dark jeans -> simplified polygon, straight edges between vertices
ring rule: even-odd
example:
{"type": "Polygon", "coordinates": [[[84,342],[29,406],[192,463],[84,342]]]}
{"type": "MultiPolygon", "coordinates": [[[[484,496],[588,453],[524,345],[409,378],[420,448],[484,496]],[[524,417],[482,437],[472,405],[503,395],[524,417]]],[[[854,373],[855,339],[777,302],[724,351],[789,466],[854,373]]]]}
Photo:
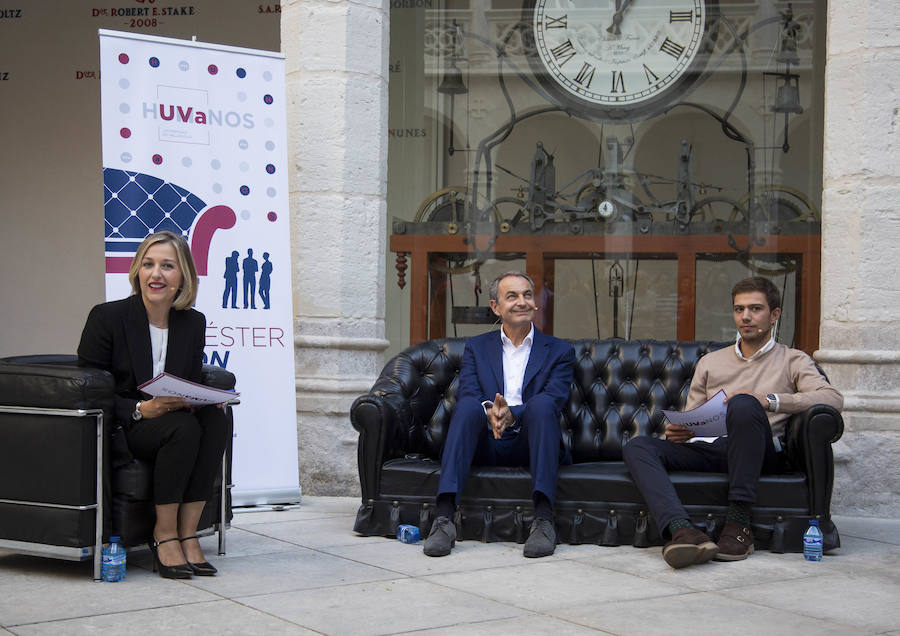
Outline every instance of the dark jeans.
{"type": "Polygon", "coordinates": [[[193,411],[181,410],[150,419],[146,418],[130,424],[125,433],[129,447],[135,456],[154,463],[154,501],[157,505],[208,500],[211,496],[214,479],[220,469],[227,439],[228,422],[226,412],[211,404],[193,411]]]}
{"type": "Polygon", "coordinates": [[[726,425],[728,436],[719,438],[713,442],[675,443],[657,438],[637,437],[629,441],[623,448],[623,459],[648,506],[663,536],[668,536],[668,524],[677,519],[689,519],[689,515],[679,499],[667,474],[671,471],[727,472],[729,477],[729,501],[754,503],[756,499],[756,491],[760,474],[777,471],[779,464],[779,455],[775,449],[766,412],[755,397],[743,393],[728,399],[726,414],[726,425]]]}
{"type": "Polygon", "coordinates": [[[520,421],[521,429],[516,432],[505,432],[501,439],[495,440],[487,424],[487,418],[480,402],[473,398],[463,398],[458,401],[452,414],[446,441],[443,449],[438,494],[455,493],[457,503],[473,464],[499,466],[528,466],[532,476],[533,491],[543,493],[552,504],[555,496],[559,464],[572,461],[562,445],[558,414],[550,397],[539,395],[528,401],[520,421]]]}

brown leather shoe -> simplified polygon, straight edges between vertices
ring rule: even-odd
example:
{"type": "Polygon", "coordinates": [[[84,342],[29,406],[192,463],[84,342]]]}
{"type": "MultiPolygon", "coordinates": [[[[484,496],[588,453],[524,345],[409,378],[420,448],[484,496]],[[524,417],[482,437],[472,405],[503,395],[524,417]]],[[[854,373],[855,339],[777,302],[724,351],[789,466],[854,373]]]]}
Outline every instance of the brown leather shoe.
{"type": "Polygon", "coordinates": [[[695,528],[691,527],[676,530],[671,540],[662,548],[662,555],[667,564],[676,569],[695,564],[707,562],[715,556],[717,551],[717,546],[706,534],[695,528]]]}
{"type": "Polygon", "coordinates": [[[735,522],[728,522],[723,529],[718,544],[718,553],[715,558],[718,561],[736,561],[745,559],[754,552],[754,539],[752,531],[747,527],[743,527],[735,522]]]}

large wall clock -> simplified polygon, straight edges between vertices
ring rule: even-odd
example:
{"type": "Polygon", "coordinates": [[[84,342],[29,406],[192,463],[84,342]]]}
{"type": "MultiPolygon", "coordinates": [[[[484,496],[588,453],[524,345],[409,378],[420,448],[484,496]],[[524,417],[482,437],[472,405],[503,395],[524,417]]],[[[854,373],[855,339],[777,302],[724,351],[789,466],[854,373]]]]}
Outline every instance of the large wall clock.
{"type": "Polygon", "coordinates": [[[595,120],[634,121],[657,114],[677,101],[694,85],[707,61],[712,38],[707,34],[718,11],[717,0],[526,0],[522,18],[532,29],[534,44],[529,53],[529,63],[541,84],[561,106],[572,112],[595,120]]]}

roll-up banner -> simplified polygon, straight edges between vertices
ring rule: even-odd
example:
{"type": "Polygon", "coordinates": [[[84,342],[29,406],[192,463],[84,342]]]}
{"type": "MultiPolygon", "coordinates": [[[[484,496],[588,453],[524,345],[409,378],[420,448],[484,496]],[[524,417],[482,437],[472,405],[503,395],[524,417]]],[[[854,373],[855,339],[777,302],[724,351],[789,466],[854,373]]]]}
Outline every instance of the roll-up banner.
{"type": "Polygon", "coordinates": [[[277,53],[100,29],[102,141],[107,299],[114,300],[131,294],[126,272],[140,242],[152,232],[168,230],[182,234],[190,245],[200,279],[196,307],[207,319],[205,362],[228,369],[236,375],[241,404],[234,408],[235,430],[232,473],[234,505],[295,503],[300,499],[297,443],[285,110],[284,57],[277,53]]]}

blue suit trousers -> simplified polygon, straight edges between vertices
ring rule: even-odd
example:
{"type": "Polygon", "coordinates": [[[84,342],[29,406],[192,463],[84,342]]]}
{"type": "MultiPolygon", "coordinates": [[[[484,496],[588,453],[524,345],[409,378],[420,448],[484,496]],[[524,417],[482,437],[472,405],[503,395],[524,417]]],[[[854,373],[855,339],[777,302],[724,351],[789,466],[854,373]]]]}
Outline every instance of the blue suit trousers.
{"type": "Polygon", "coordinates": [[[438,495],[449,493],[455,494],[457,505],[473,464],[493,466],[527,466],[532,474],[533,492],[541,492],[552,504],[554,500],[560,463],[571,463],[570,458],[562,443],[558,416],[552,399],[546,395],[537,395],[526,403],[524,411],[517,424],[521,427],[516,431],[506,431],[499,440],[494,438],[482,405],[477,399],[470,397],[459,398],[452,415],[442,456],[438,495]]]}

